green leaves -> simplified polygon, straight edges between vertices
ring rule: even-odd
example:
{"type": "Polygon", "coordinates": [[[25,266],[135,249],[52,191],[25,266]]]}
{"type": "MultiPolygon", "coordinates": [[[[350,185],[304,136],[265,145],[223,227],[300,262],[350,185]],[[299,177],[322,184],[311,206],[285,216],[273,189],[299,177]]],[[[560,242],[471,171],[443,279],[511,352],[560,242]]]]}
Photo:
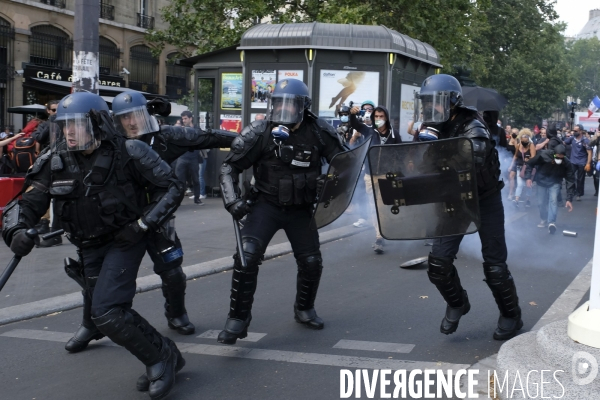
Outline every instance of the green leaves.
{"type": "Polygon", "coordinates": [[[274,23],[317,22],[369,25],[383,25],[433,46],[439,52],[445,73],[453,73],[457,67],[472,70],[471,76],[481,86],[494,88],[507,97],[510,102],[503,114],[514,124],[520,125],[538,123],[552,115],[563,103],[567,95],[581,98],[583,103],[600,92],[599,82],[600,44],[599,40],[577,41],[566,47],[562,34],[564,26],[556,22],[557,18],[553,0],[431,0],[425,1],[403,0],[243,0],[174,0],[160,11],[168,29],[148,31],[146,39],[155,46],[154,52],[160,53],[166,44],[173,45],[186,57],[235,45],[248,28],[262,20],[274,23]]]}

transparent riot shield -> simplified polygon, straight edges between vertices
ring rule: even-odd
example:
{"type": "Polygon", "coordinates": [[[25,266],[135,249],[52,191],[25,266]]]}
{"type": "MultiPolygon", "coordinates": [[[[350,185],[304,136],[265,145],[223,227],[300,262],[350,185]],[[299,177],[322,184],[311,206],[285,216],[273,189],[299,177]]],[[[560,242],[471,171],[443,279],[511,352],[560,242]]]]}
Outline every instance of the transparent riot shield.
{"type": "Polygon", "coordinates": [[[329,166],[325,183],[321,192],[313,215],[313,219],[311,225],[314,229],[319,229],[333,222],[345,212],[350,203],[365,160],[371,139],[370,138],[361,145],[352,150],[339,153],[332,159],[329,166]]]}
{"type": "Polygon", "coordinates": [[[468,234],[476,232],[480,225],[480,220],[472,145],[471,141],[466,138],[449,139],[396,145],[373,146],[369,151],[368,157],[378,220],[381,233],[384,238],[394,240],[435,238],[460,234],[468,234]]]}

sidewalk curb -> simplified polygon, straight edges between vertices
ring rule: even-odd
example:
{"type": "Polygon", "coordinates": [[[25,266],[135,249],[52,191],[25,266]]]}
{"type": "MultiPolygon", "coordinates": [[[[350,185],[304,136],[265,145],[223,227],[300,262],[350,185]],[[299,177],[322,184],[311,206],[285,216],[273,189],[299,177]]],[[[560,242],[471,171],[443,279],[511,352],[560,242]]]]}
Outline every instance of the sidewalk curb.
{"type": "MultiPolygon", "coordinates": [[[[83,306],[82,296],[80,292],[77,292],[0,309],[0,326],[15,322],[48,315],[54,313],[65,311],[83,306]]],[[[231,256],[183,267],[188,280],[214,274],[233,269],[233,260],[231,256]]],[[[371,227],[358,228],[351,226],[337,228],[320,234],[320,245],[362,233],[371,227]]],[[[159,275],[153,274],[136,279],[136,294],[160,288],[162,283],[159,275]]],[[[291,253],[292,249],[289,241],[275,245],[268,246],[263,259],[267,260],[291,253]]]]}
{"type": "MultiPolygon", "coordinates": [[[[589,289],[591,280],[593,260],[592,258],[543,315],[531,329],[531,330],[525,333],[538,331],[547,324],[566,319],[574,311],[589,289]]],[[[479,361],[468,368],[468,370],[479,370],[479,373],[487,377],[487,371],[493,374],[497,367],[497,358],[498,352],[488,357],[479,361]]],[[[490,398],[488,391],[489,387],[487,381],[479,380],[478,384],[475,388],[475,392],[480,395],[479,398],[483,397],[490,398]]],[[[461,387],[466,387],[466,378],[461,379],[461,387]]]]}

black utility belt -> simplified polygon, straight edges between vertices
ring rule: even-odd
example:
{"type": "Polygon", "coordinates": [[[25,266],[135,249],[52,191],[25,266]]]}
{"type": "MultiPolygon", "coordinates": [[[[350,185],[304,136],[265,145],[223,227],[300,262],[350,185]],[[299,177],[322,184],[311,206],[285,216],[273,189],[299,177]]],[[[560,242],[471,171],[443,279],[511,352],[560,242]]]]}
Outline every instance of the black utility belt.
{"type": "Polygon", "coordinates": [[[75,237],[67,233],[67,238],[71,243],[80,248],[83,249],[102,246],[114,240],[116,233],[109,233],[93,238],[87,239],[83,239],[75,237]]]}

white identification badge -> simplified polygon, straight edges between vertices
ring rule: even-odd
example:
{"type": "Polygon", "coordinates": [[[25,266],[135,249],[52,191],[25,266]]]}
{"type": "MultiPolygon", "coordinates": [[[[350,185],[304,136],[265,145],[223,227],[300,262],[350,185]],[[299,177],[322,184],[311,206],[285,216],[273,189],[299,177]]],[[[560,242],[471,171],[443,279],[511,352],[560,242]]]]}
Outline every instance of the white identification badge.
{"type": "Polygon", "coordinates": [[[310,166],[310,162],[299,161],[294,159],[291,162],[291,164],[299,167],[308,167],[310,166]]]}

